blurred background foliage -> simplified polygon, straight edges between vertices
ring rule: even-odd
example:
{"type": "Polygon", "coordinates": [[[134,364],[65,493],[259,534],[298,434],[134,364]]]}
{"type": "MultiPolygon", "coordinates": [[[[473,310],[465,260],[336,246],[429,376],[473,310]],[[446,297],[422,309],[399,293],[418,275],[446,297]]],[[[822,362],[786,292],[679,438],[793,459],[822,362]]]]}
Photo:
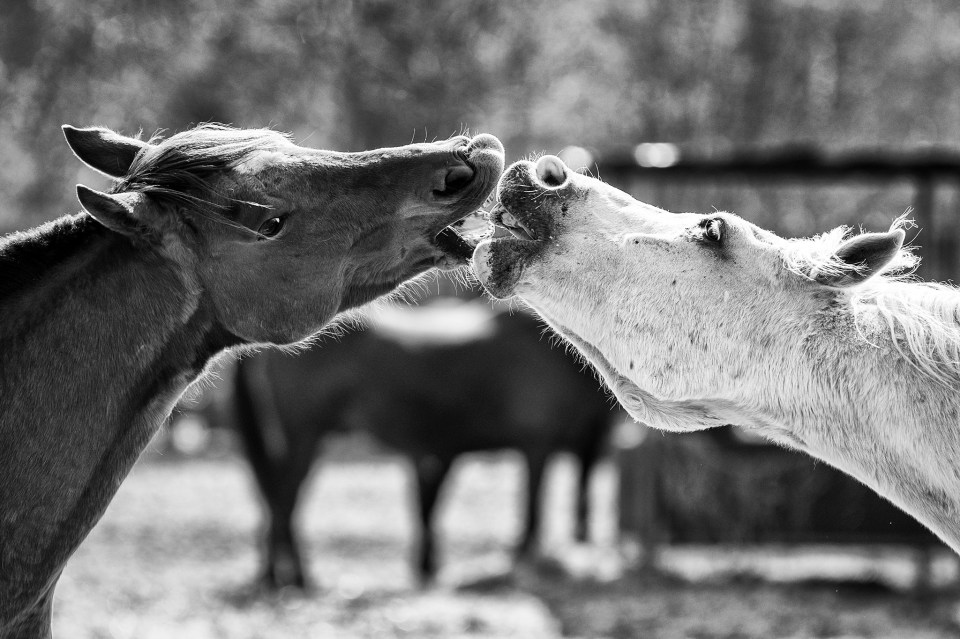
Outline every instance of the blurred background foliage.
{"type": "MultiPolygon", "coordinates": [[[[512,159],[574,145],[588,147],[598,158],[644,141],[668,141],[697,156],[720,157],[735,151],[789,146],[834,151],[865,147],[891,150],[960,149],[960,6],[951,1],[817,0],[550,0],[449,2],[436,0],[2,0],[0,20],[0,232],[23,228],[77,209],[72,186],[76,181],[103,188],[107,183],[72,159],[59,130],[61,123],[107,126],[128,134],[176,131],[207,120],[286,130],[307,146],[353,150],[447,137],[465,128],[498,134],[512,159]]],[[[857,189],[778,190],[775,196],[685,189],[652,193],[654,203],[676,209],[730,208],[762,223],[755,211],[778,217],[770,226],[792,234],[820,230],[822,210],[843,209],[828,221],[857,221],[879,209],[877,224],[886,223],[910,204],[911,190],[893,188],[882,201],[857,189]]]]}

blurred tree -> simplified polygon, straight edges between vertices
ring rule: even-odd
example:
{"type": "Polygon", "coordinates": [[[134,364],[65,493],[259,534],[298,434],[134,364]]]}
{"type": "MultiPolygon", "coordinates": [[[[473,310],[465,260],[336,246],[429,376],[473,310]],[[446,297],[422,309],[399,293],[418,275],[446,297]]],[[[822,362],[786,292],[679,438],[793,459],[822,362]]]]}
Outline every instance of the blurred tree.
{"type": "Polygon", "coordinates": [[[41,19],[38,11],[32,0],[9,0],[4,7],[4,19],[0,21],[0,58],[4,64],[4,76],[15,74],[19,71],[30,66],[39,50],[41,19]]]}
{"type": "Polygon", "coordinates": [[[405,131],[411,140],[443,138],[460,132],[490,107],[489,100],[500,61],[476,53],[490,45],[496,27],[502,27],[499,5],[489,0],[466,3],[455,3],[432,0],[415,3],[396,3],[389,0],[364,0],[350,4],[334,37],[343,58],[336,81],[345,131],[353,143],[368,147],[397,144],[397,131],[405,131]]]}

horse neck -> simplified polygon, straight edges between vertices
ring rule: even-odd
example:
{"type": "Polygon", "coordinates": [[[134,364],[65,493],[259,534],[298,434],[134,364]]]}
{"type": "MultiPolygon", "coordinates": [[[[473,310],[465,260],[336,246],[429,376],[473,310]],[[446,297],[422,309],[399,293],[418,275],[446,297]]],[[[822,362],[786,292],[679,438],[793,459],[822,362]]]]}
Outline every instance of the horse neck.
{"type": "Polygon", "coordinates": [[[0,622],[17,609],[17,604],[51,586],[63,564],[101,515],[124,478],[187,384],[201,371],[208,358],[224,346],[200,294],[161,252],[137,250],[127,239],[82,216],[62,220],[34,235],[0,247],[0,278],[21,283],[2,290],[4,316],[0,330],[0,485],[0,622]]]}
{"type": "Polygon", "coordinates": [[[764,401],[779,423],[787,424],[794,444],[852,475],[918,518],[960,553],[960,477],[954,470],[960,455],[960,394],[914,366],[897,348],[887,326],[878,324],[875,331],[854,326],[851,317],[831,317],[826,324],[815,326],[803,341],[780,365],[779,370],[792,372],[766,376],[766,391],[764,401]]]}

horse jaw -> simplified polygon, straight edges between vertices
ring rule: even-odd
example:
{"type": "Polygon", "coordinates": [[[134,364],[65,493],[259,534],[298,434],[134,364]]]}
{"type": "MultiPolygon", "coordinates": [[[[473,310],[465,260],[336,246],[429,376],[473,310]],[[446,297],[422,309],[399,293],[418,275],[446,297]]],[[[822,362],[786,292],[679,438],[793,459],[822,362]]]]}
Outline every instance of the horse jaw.
{"type": "Polygon", "coordinates": [[[623,295],[624,283],[618,275],[624,273],[624,265],[613,248],[586,236],[579,236],[572,242],[568,236],[565,241],[570,247],[553,252],[525,265],[514,289],[515,294],[527,303],[553,328],[576,348],[591,364],[627,411],[638,421],[671,431],[695,430],[723,424],[713,414],[677,402],[673,405],[665,397],[671,389],[665,386],[666,379],[650,366],[658,331],[642,308],[654,306],[628,302],[623,295]],[[606,283],[610,289],[594,286],[598,282],[606,283]],[[603,266],[610,267],[606,272],[600,272],[603,266]]]}

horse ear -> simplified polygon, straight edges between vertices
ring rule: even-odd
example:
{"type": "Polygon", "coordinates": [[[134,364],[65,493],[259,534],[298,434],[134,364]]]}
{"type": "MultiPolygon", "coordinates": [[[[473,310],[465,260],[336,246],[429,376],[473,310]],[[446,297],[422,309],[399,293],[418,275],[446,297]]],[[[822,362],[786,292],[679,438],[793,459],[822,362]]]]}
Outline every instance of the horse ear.
{"type": "Polygon", "coordinates": [[[82,185],[77,185],[77,195],[82,206],[90,215],[104,226],[116,232],[129,236],[143,237],[152,234],[148,226],[141,221],[137,214],[137,209],[144,196],[138,193],[105,194],[82,185]]]}
{"type": "Polygon", "coordinates": [[[79,159],[92,168],[112,178],[121,178],[126,175],[137,154],[150,145],[140,140],[124,136],[107,129],[98,127],[84,128],[76,128],[69,125],[63,125],[62,130],[69,146],[79,159]]]}
{"type": "Polygon", "coordinates": [[[901,248],[905,237],[905,230],[897,228],[884,233],[866,233],[858,235],[842,243],[834,255],[836,267],[812,275],[813,279],[822,284],[833,287],[841,287],[853,286],[866,280],[878,273],[895,257],[901,248]]]}

